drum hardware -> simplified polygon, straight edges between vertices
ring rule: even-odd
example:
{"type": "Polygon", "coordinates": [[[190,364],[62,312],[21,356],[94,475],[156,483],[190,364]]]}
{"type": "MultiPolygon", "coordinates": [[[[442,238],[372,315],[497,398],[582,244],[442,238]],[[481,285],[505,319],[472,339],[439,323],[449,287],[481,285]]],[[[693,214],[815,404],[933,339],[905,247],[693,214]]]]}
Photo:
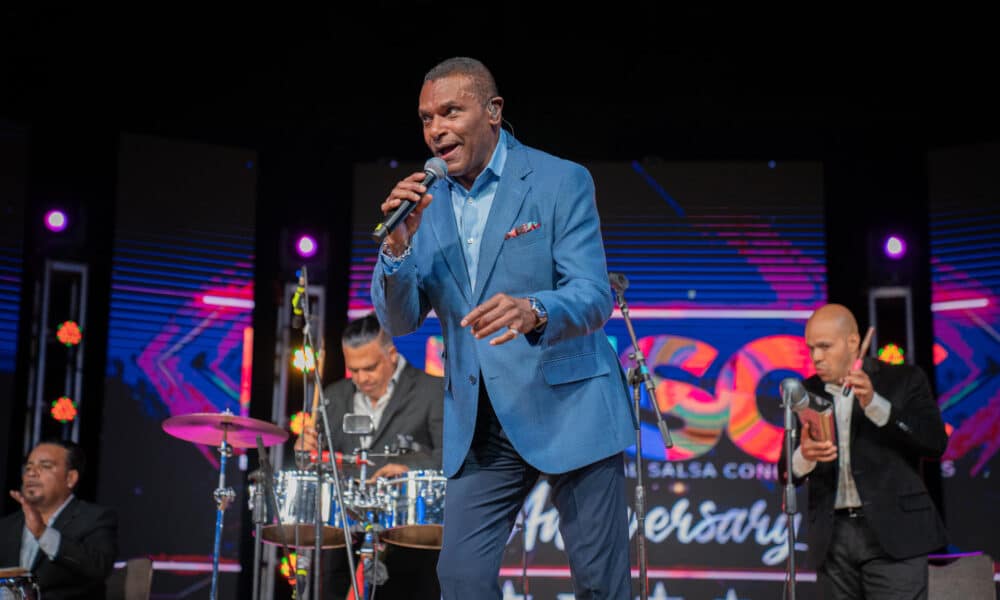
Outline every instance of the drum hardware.
{"type": "Polygon", "coordinates": [[[38,600],[41,596],[40,590],[38,585],[30,571],[24,568],[17,567],[13,568],[6,568],[0,569],[0,600],[38,600]]]}
{"type": "Polygon", "coordinates": [[[177,438],[201,444],[218,445],[220,460],[218,488],[212,494],[217,506],[213,552],[211,594],[211,600],[217,599],[219,560],[224,512],[235,498],[235,491],[226,486],[225,471],[228,460],[234,447],[251,448],[257,444],[258,437],[269,446],[282,443],[288,436],[287,432],[273,424],[248,417],[238,416],[227,410],[222,413],[197,413],[173,416],[163,422],[162,427],[166,433],[177,438]]]}

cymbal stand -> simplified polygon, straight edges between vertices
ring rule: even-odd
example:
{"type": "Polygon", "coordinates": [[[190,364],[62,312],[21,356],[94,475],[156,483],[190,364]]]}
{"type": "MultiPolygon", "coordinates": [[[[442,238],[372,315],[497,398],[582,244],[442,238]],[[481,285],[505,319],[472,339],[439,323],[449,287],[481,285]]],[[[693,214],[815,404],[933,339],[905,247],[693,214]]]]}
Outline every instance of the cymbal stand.
{"type": "MultiPolygon", "coordinates": [[[[214,491],[213,495],[217,505],[213,557],[210,600],[217,600],[218,582],[219,560],[224,512],[230,503],[234,500],[236,495],[234,489],[226,487],[225,474],[227,460],[232,454],[232,447],[227,442],[228,426],[222,425],[222,439],[218,450],[220,454],[220,468],[218,488],[214,491]]],[[[228,409],[224,413],[233,414],[228,409]]]]}
{"type": "MultiPolygon", "coordinates": [[[[328,443],[328,453],[337,507],[340,511],[348,564],[354,598],[361,599],[356,575],[350,526],[343,497],[341,475],[332,446],[328,443]]],[[[293,307],[294,311],[302,313],[304,346],[314,348],[311,330],[311,317],[309,303],[307,270],[304,264],[300,272],[299,286],[302,291],[300,298],[300,308],[293,307]]],[[[322,421],[322,431],[326,432],[327,442],[331,442],[329,435],[334,431],[330,426],[327,411],[328,400],[322,392],[322,384],[318,370],[313,368],[314,383],[319,391],[320,401],[317,408],[322,420],[313,418],[318,430],[322,421]]],[[[320,580],[319,567],[321,560],[321,547],[319,529],[322,525],[322,510],[316,513],[317,525],[317,536],[314,561],[316,565],[316,588],[318,593],[320,580]]],[[[319,435],[317,449],[317,494],[322,494],[321,470],[323,453],[323,435],[319,435]]]]}

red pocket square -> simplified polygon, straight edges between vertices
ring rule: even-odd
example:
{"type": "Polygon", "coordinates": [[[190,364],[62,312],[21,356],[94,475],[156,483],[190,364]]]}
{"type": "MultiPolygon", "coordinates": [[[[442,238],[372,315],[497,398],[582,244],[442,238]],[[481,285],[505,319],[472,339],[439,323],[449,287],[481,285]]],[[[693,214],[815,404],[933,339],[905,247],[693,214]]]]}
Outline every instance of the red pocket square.
{"type": "Polygon", "coordinates": [[[505,234],[505,239],[511,239],[539,228],[541,224],[531,221],[522,224],[513,228],[505,234]]]}

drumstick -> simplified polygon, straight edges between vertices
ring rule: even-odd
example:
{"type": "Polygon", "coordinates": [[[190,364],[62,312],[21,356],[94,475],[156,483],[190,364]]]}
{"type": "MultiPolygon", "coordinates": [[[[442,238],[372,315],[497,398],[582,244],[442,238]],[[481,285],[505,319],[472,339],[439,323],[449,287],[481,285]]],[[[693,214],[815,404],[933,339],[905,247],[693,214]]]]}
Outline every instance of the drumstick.
{"type": "MultiPolygon", "coordinates": [[[[870,326],[867,331],[865,336],[861,344],[858,358],[856,360],[852,366],[852,370],[856,370],[862,367],[864,357],[867,353],[874,331],[874,327],[870,326]]],[[[851,392],[851,386],[846,382],[842,389],[842,396],[848,396],[851,392]]]]}
{"type": "MultiPolygon", "coordinates": [[[[322,382],[323,370],[323,365],[325,354],[325,350],[321,347],[317,355],[316,367],[318,376],[316,380],[322,382]]],[[[314,388],[313,401],[311,411],[315,418],[316,411],[318,407],[320,398],[321,387],[318,383],[314,388]]]]}

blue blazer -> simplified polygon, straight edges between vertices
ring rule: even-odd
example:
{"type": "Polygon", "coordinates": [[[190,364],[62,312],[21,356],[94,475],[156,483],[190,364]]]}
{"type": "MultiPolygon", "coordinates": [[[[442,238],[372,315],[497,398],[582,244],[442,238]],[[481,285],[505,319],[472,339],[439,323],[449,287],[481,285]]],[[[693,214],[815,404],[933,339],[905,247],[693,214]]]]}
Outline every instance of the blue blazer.
{"type": "Polygon", "coordinates": [[[508,135],[508,155],[481,241],[476,290],[471,287],[447,184],[440,180],[428,190],[435,198],[424,212],[421,225],[413,237],[411,255],[390,275],[378,260],[372,276],[372,297],[380,322],[393,337],[414,332],[432,309],[440,321],[445,344],[445,374],[443,470],[449,477],[459,470],[470,447],[477,415],[479,385],[485,385],[499,420],[513,446],[527,462],[544,473],[563,473],[618,453],[635,442],[636,423],[623,371],[602,327],[614,308],[591,175],[584,167],[525,146],[508,135]],[[515,297],[535,296],[549,312],[544,332],[525,335],[499,346],[489,346],[489,338],[478,340],[459,321],[473,308],[501,291],[515,297]],[[536,229],[510,238],[505,235],[515,227],[536,222],[536,229]]]}

